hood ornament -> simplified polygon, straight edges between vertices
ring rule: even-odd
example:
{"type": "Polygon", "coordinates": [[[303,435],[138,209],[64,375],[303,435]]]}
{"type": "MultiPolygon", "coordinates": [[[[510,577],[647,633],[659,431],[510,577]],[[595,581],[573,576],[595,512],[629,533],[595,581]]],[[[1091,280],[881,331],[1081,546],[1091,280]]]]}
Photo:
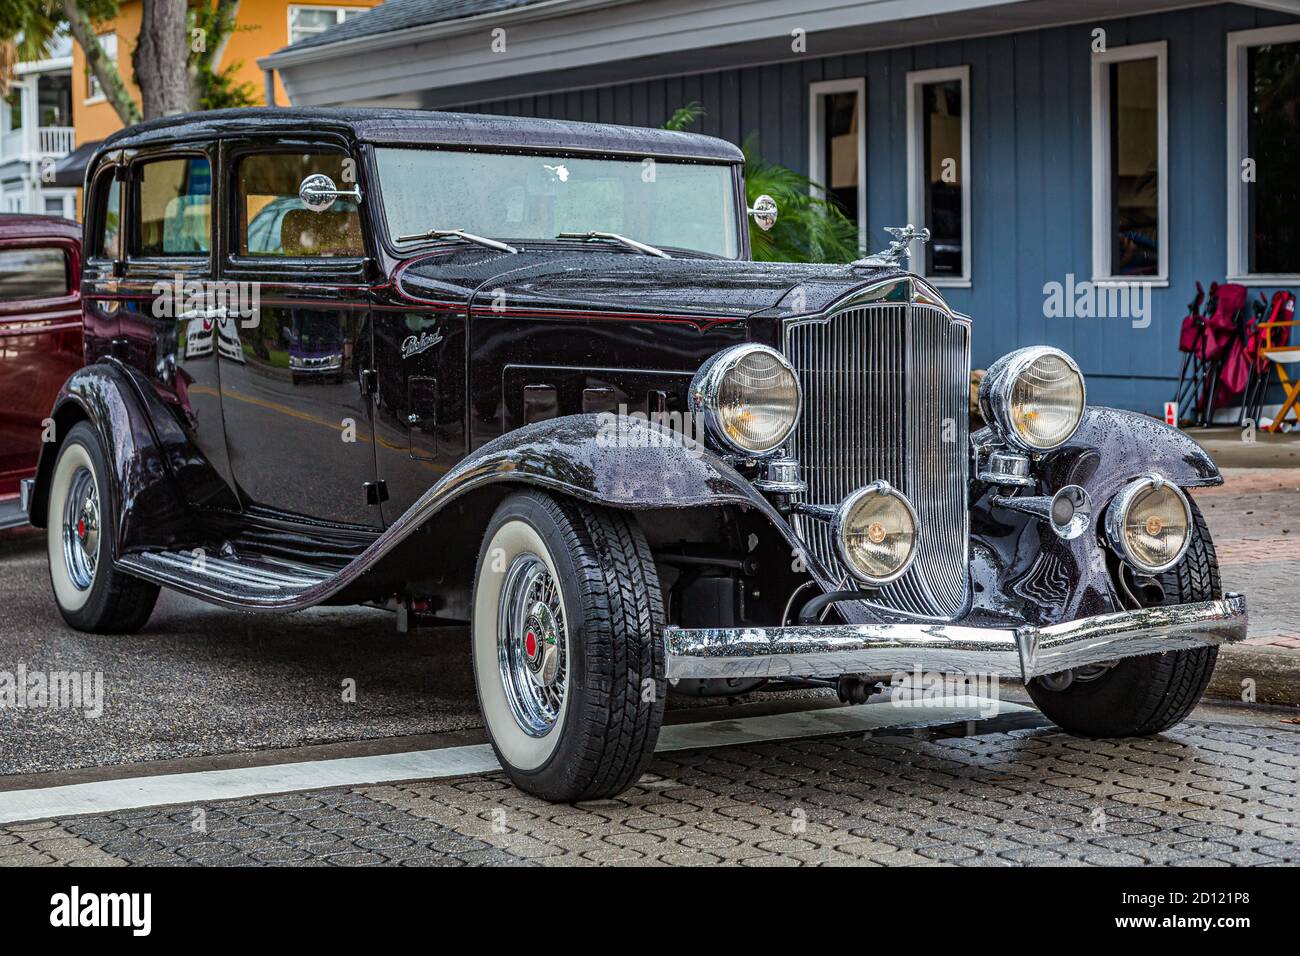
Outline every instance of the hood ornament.
{"type": "Polygon", "coordinates": [[[903,262],[910,259],[909,245],[914,239],[924,243],[930,240],[930,230],[924,227],[918,228],[911,224],[901,227],[885,227],[885,231],[894,237],[887,250],[851,262],[852,266],[908,268],[903,262]]]}

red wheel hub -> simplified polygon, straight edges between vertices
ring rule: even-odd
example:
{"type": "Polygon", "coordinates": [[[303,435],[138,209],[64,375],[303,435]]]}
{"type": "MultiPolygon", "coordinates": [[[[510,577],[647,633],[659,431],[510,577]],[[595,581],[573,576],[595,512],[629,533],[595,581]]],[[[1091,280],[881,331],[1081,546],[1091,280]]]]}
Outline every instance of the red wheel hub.
{"type": "Polygon", "coordinates": [[[538,643],[535,631],[531,629],[526,633],[525,644],[525,649],[527,654],[530,659],[536,658],[538,649],[538,643]]]}
{"type": "Polygon", "coordinates": [[[77,527],[77,535],[80,540],[84,541],[87,533],[85,519],[82,518],[78,520],[77,527]]]}

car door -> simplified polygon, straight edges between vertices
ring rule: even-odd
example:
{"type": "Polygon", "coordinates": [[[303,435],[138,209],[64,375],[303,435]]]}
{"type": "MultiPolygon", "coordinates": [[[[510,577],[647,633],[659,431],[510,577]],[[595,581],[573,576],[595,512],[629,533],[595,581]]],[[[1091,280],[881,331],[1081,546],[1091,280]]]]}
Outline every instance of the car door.
{"type": "Polygon", "coordinates": [[[0,498],[16,493],[19,479],[33,473],[40,450],[45,420],[62,383],[82,364],[81,317],[77,293],[79,261],[78,244],[71,238],[26,236],[0,238],[0,498]]]}
{"type": "Polygon", "coordinates": [[[231,479],[225,444],[218,365],[213,349],[205,345],[205,332],[213,321],[205,292],[213,281],[214,217],[216,195],[215,146],[207,145],[142,150],[131,157],[125,168],[126,260],[115,268],[111,259],[92,260],[93,279],[82,288],[100,322],[110,325],[115,308],[118,325],[109,351],[149,380],[158,398],[173,409],[198,451],[220,478],[186,488],[193,505],[231,511],[239,507],[228,487],[231,479]],[[112,278],[114,271],[122,273],[120,281],[112,278]]]}
{"type": "Polygon", "coordinates": [[[381,486],[376,482],[371,404],[374,385],[362,217],[357,201],[340,199],[321,211],[309,210],[298,197],[300,183],[310,175],[323,174],[342,189],[351,189],[355,166],[342,138],[278,136],[275,140],[254,138],[227,141],[223,147],[227,193],[221,281],[228,298],[239,302],[217,326],[215,348],[220,361],[226,437],[236,481],[249,506],[279,515],[371,528],[381,527],[381,486]]]}

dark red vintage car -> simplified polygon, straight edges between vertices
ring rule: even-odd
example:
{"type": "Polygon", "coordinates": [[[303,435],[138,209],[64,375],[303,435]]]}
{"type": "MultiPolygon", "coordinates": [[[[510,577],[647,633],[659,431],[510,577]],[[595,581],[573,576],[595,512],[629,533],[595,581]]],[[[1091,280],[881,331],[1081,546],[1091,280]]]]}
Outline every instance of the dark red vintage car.
{"type": "Polygon", "coordinates": [[[79,224],[69,220],[45,216],[0,214],[0,530],[27,523],[19,502],[20,480],[34,475],[41,446],[44,421],[63,382],[83,364],[81,308],[79,290],[81,261],[79,224]]]}

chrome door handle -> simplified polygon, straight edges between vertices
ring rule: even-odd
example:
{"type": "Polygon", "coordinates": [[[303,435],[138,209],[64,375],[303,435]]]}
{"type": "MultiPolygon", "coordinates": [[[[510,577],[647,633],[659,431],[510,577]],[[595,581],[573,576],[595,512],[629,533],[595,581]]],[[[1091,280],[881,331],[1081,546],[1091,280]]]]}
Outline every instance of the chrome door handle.
{"type": "Polygon", "coordinates": [[[188,310],[179,314],[176,318],[179,320],[191,321],[197,319],[202,319],[215,320],[227,318],[227,311],[224,307],[212,309],[202,309],[188,310]]]}

